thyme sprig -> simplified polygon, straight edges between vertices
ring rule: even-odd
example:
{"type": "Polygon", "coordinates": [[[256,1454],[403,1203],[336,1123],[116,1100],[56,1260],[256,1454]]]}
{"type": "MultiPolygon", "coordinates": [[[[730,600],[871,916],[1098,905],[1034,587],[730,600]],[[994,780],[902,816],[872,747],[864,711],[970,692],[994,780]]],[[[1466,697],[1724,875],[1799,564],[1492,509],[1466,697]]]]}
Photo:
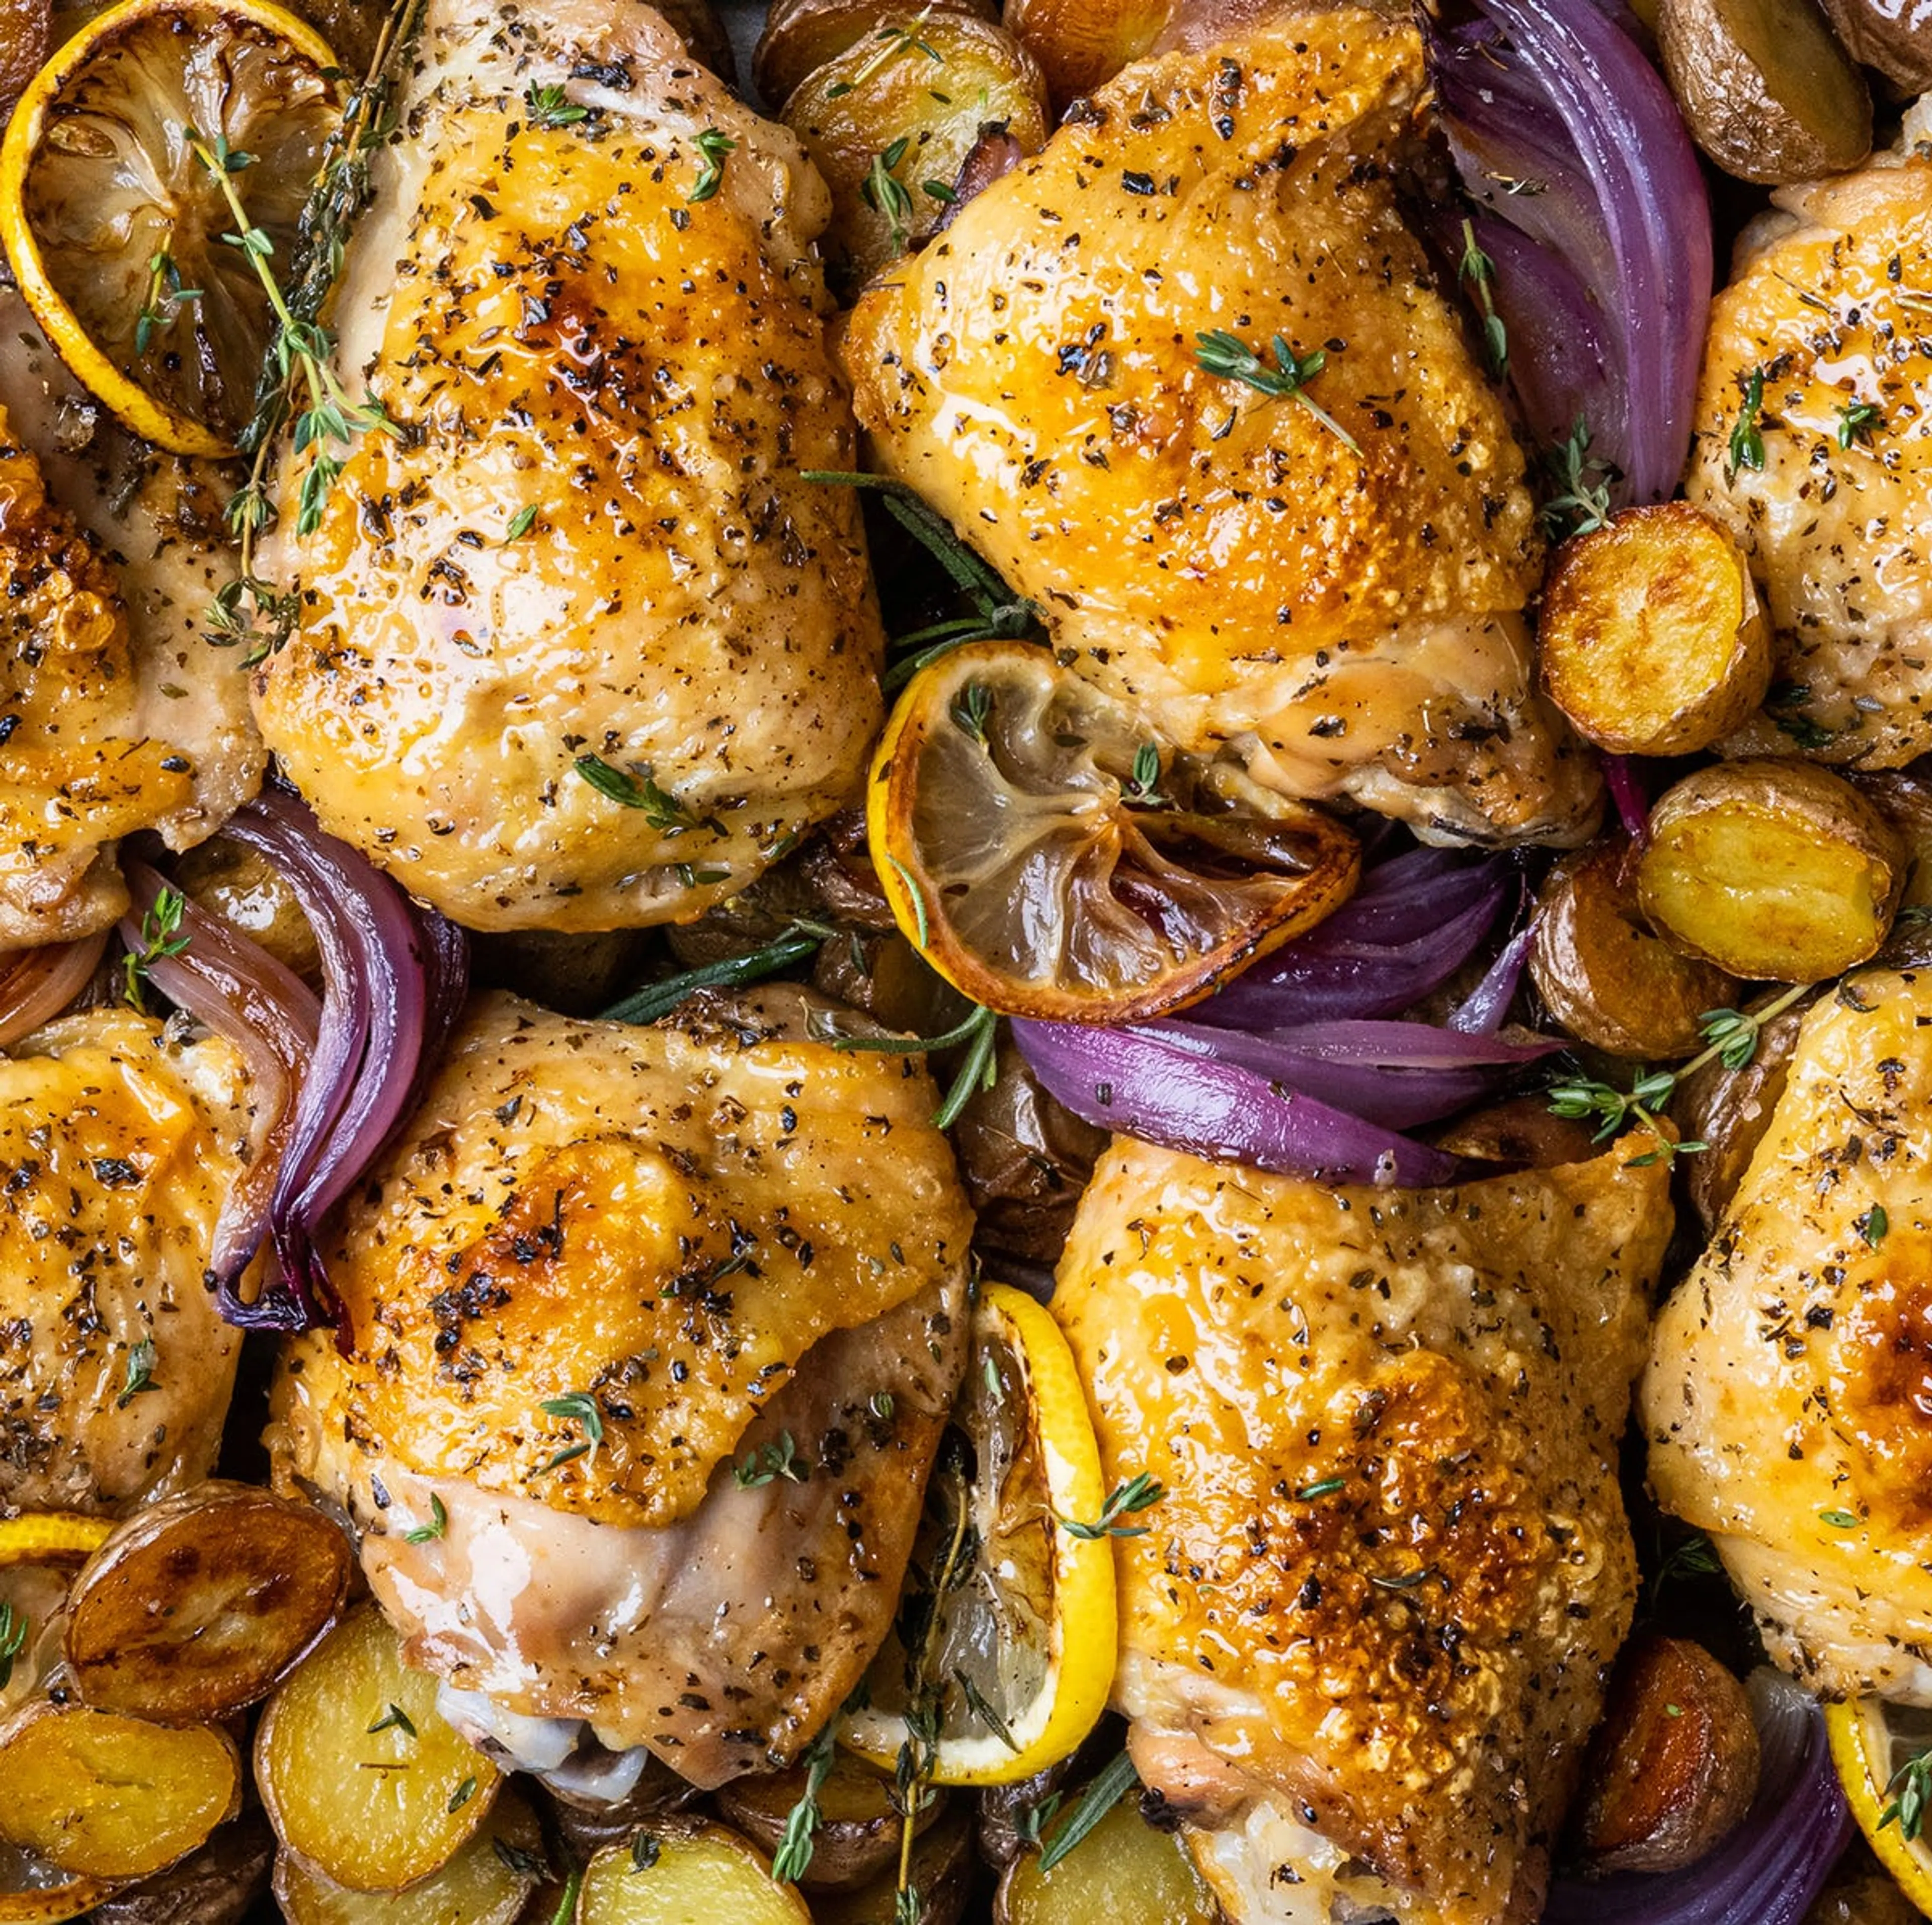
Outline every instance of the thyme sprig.
{"type": "Polygon", "coordinates": [[[1921,1750],[1906,1759],[1892,1774],[1884,1789],[1888,1801],[1881,1813],[1879,1828],[1882,1831],[1896,1823],[1902,1838],[1909,1843],[1920,1838],[1928,1803],[1932,1803],[1932,1748],[1921,1750]]]}
{"type": "Polygon", "coordinates": [[[1552,540],[1589,533],[1607,524],[1612,513],[1611,488],[1620,474],[1615,465],[1589,454],[1592,437],[1586,419],[1580,414],[1568,434],[1556,448],[1545,451],[1542,465],[1553,490],[1539,511],[1546,531],[1552,540]]]}
{"type": "Polygon", "coordinates": [[[1754,367],[1742,380],[1743,397],[1741,409],[1729,436],[1725,478],[1727,487],[1742,469],[1762,472],[1766,465],[1766,449],[1761,428],[1766,370],[1761,367],[1754,367]]]}
{"type": "Polygon", "coordinates": [[[24,1612],[18,1612],[10,1603],[0,1602],[0,1689],[10,1683],[14,1663],[24,1651],[29,1630],[29,1620],[24,1612]]]}
{"type": "Polygon", "coordinates": [[[1465,248],[1459,268],[1459,278],[1472,289],[1482,310],[1484,340],[1492,373],[1499,377],[1507,372],[1509,355],[1507,328],[1494,304],[1494,262],[1477,243],[1472,220],[1466,218],[1461,223],[1465,248]]]}
{"type": "Polygon", "coordinates": [[[886,219],[894,254],[903,253],[907,247],[916,208],[911,195],[895,173],[910,145],[909,136],[900,136],[875,155],[860,186],[861,196],[867,205],[886,219]]]}
{"type": "Polygon", "coordinates": [[[1098,1518],[1091,1522],[1059,1517],[1058,1524],[1072,1537],[1086,1542],[1110,1537],[1124,1538],[1147,1534],[1150,1527],[1144,1524],[1130,1525],[1120,1521],[1126,1517],[1139,1514],[1160,1503],[1166,1495],[1166,1488],[1149,1474],[1142,1471],[1108,1492],[1098,1518]]]}
{"type": "Polygon", "coordinates": [[[1340,423],[1306,392],[1308,385],[1324,370],[1328,358],[1328,350],[1320,347],[1300,355],[1284,336],[1276,333],[1270,343],[1275,364],[1270,366],[1236,335],[1223,329],[1197,333],[1196,360],[1204,372],[1220,378],[1236,380],[1265,395],[1292,400],[1308,412],[1360,458],[1360,445],[1340,423]]]}
{"type": "Polygon", "coordinates": [[[160,889],[152,905],[142,913],[140,948],[129,950],[124,958],[124,1002],[138,1011],[146,1007],[141,985],[154,962],[182,955],[189,948],[192,936],[182,927],[188,904],[183,893],[170,886],[160,889]]]}
{"type": "Polygon", "coordinates": [[[1670,1141],[1659,1126],[1657,1113],[1667,1105],[1683,1081],[1714,1061],[1734,1072],[1748,1067],[1755,1054],[1763,1028],[1808,993],[1811,985],[1797,984],[1756,1012],[1721,1009],[1705,1012],[1698,1021],[1706,1047],[1677,1069],[1645,1071],[1637,1075],[1629,1090],[1623,1091],[1600,1081],[1580,1079],[1552,1086],[1548,1093],[1550,1110],[1558,1117],[1595,1123],[1594,1141],[1604,1142],[1633,1123],[1649,1129],[1658,1136],[1660,1147],[1632,1159],[1631,1168],[1702,1151],[1709,1146],[1702,1141],[1670,1141]]]}
{"type": "Polygon", "coordinates": [[[796,1883],[810,1867],[815,1851],[815,1835],[822,1820],[818,1798],[833,1767],[838,1719],[833,1718],[808,1747],[802,1759],[807,1774],[805,1789],[788,1815],[778,1849],[773,1854],[770,1876],[775,1883],[796,1883]]]}

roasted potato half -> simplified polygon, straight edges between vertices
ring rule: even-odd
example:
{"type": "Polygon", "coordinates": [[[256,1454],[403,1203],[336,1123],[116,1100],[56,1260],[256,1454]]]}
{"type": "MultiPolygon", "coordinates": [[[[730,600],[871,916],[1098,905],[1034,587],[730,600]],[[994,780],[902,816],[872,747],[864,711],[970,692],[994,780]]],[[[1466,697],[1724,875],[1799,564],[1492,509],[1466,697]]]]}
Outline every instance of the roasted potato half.
{"type": "Polygon", "coordinates": [[[446,1863],[428,1878],[398,1893],[370,1893],[339,1886],[288,1852],[277,1857],[273,1877],[273,1893],[288,1925],[514,1925],[550,1870],[542,1828],[527,1803],[513,1792],[499,1798],[488,1820],[446,1863]]]}
{"type": "Polygon", "coordinates": [[[920,21],[915,13],[896,40],[868,37],[814,70],[793,93],[781,116],[801,140],[832,193],[833,217],[822,241],[834,278],[854,287],[932,235],[956,199],[958,176],[987,126],[999,123],[1027,154],[1043,145],[1047,133],[1046,82],[1037,65],[1018,41],[1002,28],[966,14],[936,13],[920,21]]]}
{"type": "Polygon", "coordinates": [[[1822,0],[1825,11],[1846,51],[1856,60],[1874,68],[1905,92],[1916,94],[1932,89],[1932,16],[1922,0],[1822,0]]]}
{"type": "Polygon", "coordinates": [[[720,1825],[700,1822],[656,1831],[640,1831],[629,1841],[607,1848],[591,1861],[584,1873],[574,1925],[690,1925],[695,1921],[732,1921],[734,1925],[812,1925],[812,1918],[793,1887],[773,1881],[770,1861],[744,1837],[720,1825]]]}
{"type": "Polygon", "coordinates": [[[236,1745],[224,1731],[213,1727],[167,1728],[86,1706],[40,1701],[14,1714],[0,1736],[0,1837],[81,1877],[118,1881],[147,1879],[197,1850],[238,1809],[242,1771],[236,1745]]]}
{"type": "Polygon", "coordinates": [[[1174,10],[1174,0],[1008,0],[1004,18],[1010,30],[1017,35],[1045,72],[1056,112],[1104,84],[1128,64],[1150,52],[1174,10]]]}
{"type": "MultiPolygon", "coordinates": [[[[908,1885],[918,1894],[920,1925],[956,1925],[971,1894],[974,1867],[972,1849],[973,1824],[966,1805],[955,1801],[938,1822],[919,1836],[908,1867],[908,1885]]],[[[862,1885],[837,1892],[812,1894],[811,1906],[814,1925],[895,1925],[898,1917],[897,1866],[895,1863],[862,1885]]]]}
{"type": "Polygon", "coordinates": [[[1651,1635],[1627,1645],[1612,1678],[1604,1721],[1589,1749],[1573,1828],[1582,1863],[1592,1873],[1684,1870],[1714,1849],[1742,1821],[1755,1795],[1759,1774],[1759,1742],[1748,1698],[1738,1680],[1702,1646],[1688,1639],[1651,1635]]]}
{"type": "Polygon", "coordinates": [[[269,1700],[256,1732],[254,1755],[257,1788],[281,1845],[335,1884],[364,1891],[398,1891],[435,1873],[483,1826],[495,1800],[502,1777],[495,1763],[463,1739],[436,1710],[436,1680],[403,1663],[399,1639],[372,1604],[353,1612],[294,1670],[269,1700]]]}
{"type": "Polygon", "coordinates": [[[1652,932],[1639,906],[1635,886],[1635,860],[1627,844],[1619,841],[1600,844],[1564,859],[1552,871],[1539,896],[1529,965],[1532,980],[1552,1015],[1579,1039],[1613,1055],[1642,1060],[1686,1057],[1701,1047],[1698,1018],[1703,1012],[1731,1006],[1738,986],[1722,970],[1683,955],[1652,932]]]}
{"type": "Polygon", "coordinates": [[[1546,588],[1538,631],[1544,684],[1552,699],[1585,738],[1616,754],[1665,756],[1702,751],[1736,728],[1762,703],[1772,676],[1770,631],[1743,554],[1715,521],[1684,502],[1623,510],[1605,526],[1567,541],[1558,552],[1546,588]]]}
{"type": "MultiPolygon", "coordinates": [[[[902,1822],[892,1806],[891,1781],[863,1760],[840,1751],[817,1795],[819,1822],[809,1868],[797,1879],[800,1886],[814,1893],[861,1885],[898,1858],[902,1822]]],[[[722,1788],[717,1796],[721,1815],[768,1854],[776,1852],[791,1812],[807,1791],[808,1768],[796,1767],[785,1772],[740,1779],[722,1788]]],[[[929,1816],[938,1816],[939,1800],[929,1816]]]]}
{"type": "Polygon", "coordinates": [[[266,1892],[276,1848],[273,1834],[259,1807],[249,1805],[236,1820],[218,1827],[206,1843],[179,1863],[154,1877],[118,1891],[94,1909],[93,1925],[242,1925],[266,1892]]]}
{"type": "Polygon", "coordinates": [[[1438,1147],[1452,1154],[1518,1170],[1547,1168],[1588,1159],[1599,1153],[1588,1124],[1551,1113],[1546,1094],[1533,1093],[1504,1099],[1456,1119],[1435,1137],[1438,1147]]]}
{"type": "MultiPolygon", "coordinates": [[[[1000,1881],[994,1905],[995,1925],[1219,1925],[1220,1914],[1214,1899],[1179,1838],[1146,1824],[1132,1797],[1117,1804],[1066,1855],[1043,1872],[1040,1853],[1028,1851],[1011,1864],[1000,1881]]],[[[1058,1822],[1064,1825],[1078,1801],[1071,1799],[1058,1822]]],[[[1055,1827],[1048,1825],[1045,1835],[1051,1841],[1055,1827]]]]}
{"type": "Polygon", "coordinates": [[[186,1724],[220,1719],[260,1699],[320,1638],[343,1604],[353,1568],[352,1554],[344,1531],[315,1507],[244,1485],[214,1482],[140,1511],[119,1526],[80,1573],[70,1596],[63,1646],[81,1696],[90,1705],[166,1723],[186,1724]]]}
{"type": "MultiPolygon", "coordinates": [[[[753,82],[770,108],[782,109],[797,86],[812,72],[860,42],[890,45],[892,35],[920,25],[920,8],[907,5],[906,0],[772,0],[753,54],[753,82]]],[[[993,0],[935,0],[926,13],[960,13],[990,21],[998,18],[993,0]]]]}
{"type": "Polygon", "coordinates": [[[1637,872],[1638,901],[1649,924],[1683,951],[1744,979],[1808,983],[1834,976],[1874,955],[1888,931],[1905,877],[1906,857],[1899,834],[1845,779],[1810,763],[1766,757],[1712,764],[1681,780],[1658,802],[1637,872]]]}
{"type": "Polygon", "coordinates": [[[1658,32],[1666,75],[1696,142],[1718,166],[1740,179],[1774,184],[1810,180],[1852,169],[1868,157],[1872,145],[1874,111],[1864,76],[1835,37],[1814,0],[1660,0],[1658,32]]]}

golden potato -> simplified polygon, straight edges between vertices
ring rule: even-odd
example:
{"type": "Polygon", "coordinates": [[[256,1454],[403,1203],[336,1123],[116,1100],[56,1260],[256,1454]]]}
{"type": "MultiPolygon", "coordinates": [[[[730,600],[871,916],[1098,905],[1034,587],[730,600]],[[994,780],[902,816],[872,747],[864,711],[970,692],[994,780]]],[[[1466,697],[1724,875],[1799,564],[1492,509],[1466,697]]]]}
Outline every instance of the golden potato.
{"type": "Polygon", "coordinates": [[[63,1644],[82,1696],[90,1705],[169,1724],[216,1720],[257,1701],[316,1642],[333,1619],[346,1594],[354,1561],[343,1530],[315,1507],[241,1484],[214,1482],[137,1513],[117,1528],[78,1576],[70,1598],[63,1644]]]}
{"type": "Polygon", "coordinates": [[[312,985],[320,987],[322,973],[319,947],[311,925],[289,883],[263,855],[235,840],[218,834],[182,854],[176,862],[176,874],[182,891],[202,907],[220,917],[312,985]]]}
{"type": "Polygon", "coordinates": [[[290,1675],[269,1701],[255,1737],[255,1771],[262,1800],[281,1844],[335,1884],[364,1891],[397,1891],[437,1872],[484,1823],[500,1786],[499,1768],[460,1736],[436,1711],[436,1680],[404,1665],[398,1638],[374,1606],[365,1606],[344,1619],[290,1675]]]}
{"type": "MultiPolygon", "coordinates": [[[[880,33],[905,28],[917,19],[920,10],[902,0],[772,0],[753,54],[752,81],[769,107],[779,109],[808,74],[862,40],[877,40],[880,33]]],[[[928,12],[961,13],[991,21],[998,18],[994,0],[935,0],[928,12]]]]}
{"type": "Polygon", "coordinates": [[[170,1729],[87,1707],[41,1701],[22,1708],[0,1735],[0,1838],[34,1852],[62,1870],[91,1879],[141,1879],[162,1870],[204,1845],[217,1827],[238,1810],[242,1769],[236,1747],[224,1732],[210,1726],[170,1729]]]}
{"type": "Polygon", "coordinates": [[[1460,1117],[1436,1136],[1436,1144],[1448,1153],[1520,1170],[1538,1169],[1586,1161],[1598,1153],[1588,1126],[1580,1120],[1556,1116],[1550,1109],[1547,1094],[1538,1093],[1504,1099],[1460,1117]]]}
{"type": "Polygon", "coordinates": [[[1873,108],[1864,78],[1833,35],[1814,0],[1660,0],[1658,34],[1665,72],[1697,145],[1723,169],[1742,179],[1772,184],[1810,180],[1856,167],[1870,154],[1873,132],[1873,108]]]}
{"type": "Polygon", "coordinates": [[[638,1832],[629,1840],[601,1851],[586,1869],[578,1897],[575,1925],[689,1925],[692,1921],[729,1920],[735,1925],[813,1925],[810,1915],[793,1887],[772,1880],[770,1861],[747,1840],[720,1825],[699,1822],[638,1832]]]}
{"type": "Polygon", "coordinates": [[[1743,1819],[1756,1791],[1760,1747],[1748,1700],[1739,1681],[1702,1646],[1690,1640],[1652,1634],[1633,1641],[1621,1655],[1610,1684],[1603,1723],[1591,1743],[1573,1824],[1582,1862],[1592,1873],[1668,1872],[1684,1870],[1714,1849],[1743,1819]]]}
{"type": "Polygon", "coordinates": [[[167,1870],[116,1891],[92,1912],[92,1925],[238,1925],[261,1914],[257,1908],[267,1894],[276,1846],[272,1833],[258,1807],[245,1806],[238,1818],[218,1827],[206,1843],[167,1870]]]}
{"type": "MultiPolygon", "coordinates": [[[[1042,1855],[1028,1851],[1013,1862],[1000,1880],[995,1904],[996,1925],[1217,1925],[1219,1909],[1186,1849],[1175,1836],[1147,1825],[1132,1795],[1113,1807],[1093,1830],[1049,1870],[1042,1871],[1042,1855]]],[[[1070,1798],[1058,1824],[1064,1824],[1078,1801],[1070,1798]]],[[[1045,1834],[1050,1842],[1055,1827],[1049,1825],[1045,1834]]]]}
{"type": "Polygon", "coordinates": [[[286,1850],[276,1860],[273,1882],[274,1894],[288,1925],[514,1925],[550,1869],[542,1828],[526,1801],[513,1793],[500,1798],[486,1823],[430,1876],[399,1893],[358,1891],[339,1886],[286,1850]]]}
{"type": "Polygon", "coordinates": [[[1711,765],[1678,782],[1658,803],[1637,873],[1638,901],[1650,925],[1688,955],[1709,961],[1742,979],[1809,982],[1834,976],[1874,955],[1888,931],[1905,877],[1905,853],[1899,835],[1847,781],[1813,763],[1766,757],[1711,765]]]}
{"type": "Polygon", "coordinates": [[[1713,520],[1683,502],[1624,510],[1604,526],[1566,542],[1558,552],[1546,587],[1538,631],[1544,680],[1551,698],[1585,737],[1612,753],[1661,756],[1702,751],[1739,726],[1762,702],[1772,677],[1770,630],[1742,553],[1713,520]]]}
{"type": "Polygon", "coordinates": [[[1016,34],[1046,73],[1056,112],[1106,82],[1128,64],[1148,53],[1168,22],[1174,0],[1008,0],[1004,18],[1009,29],[1016,34]]]}
{"type": "Polygon", "coordinates": [[[988,124],[1000,122],[1027,154],[1043,145],[1047,133],[1046,82],[1039,67],[1018,41],[1002,28],[964,14],[937,13],[911,27],[893,27],[858,42],[813,71],[792,94],[781,116],[801,141],[832,191],[834,214],[821,242],[834,280],[854,288],[934,232],[955,201],[961,170],[988,124]]]}
{"type": "Polygon", "coordinates": [[[1697,1019],[1706,1010],[1730,1006],[1738,986],[1723,970],[1681,954],[1651,931],[1639,907],[1634,884],[1635,862],[1627,844],[1618,841],[1598,844],[1564,860],[1552,871],[1540,894],[1529,962],[1531,977],[1552,1015],[1575,1037],[1616,1056],[1645,1060],[1687,1057],[1702,1046],[1697,1019]]]}
{"type": "MultiPolygon", "coordinates": [[[[796,1882],[814,1894],[861,1885],[898,1860],[903,1823],[892,1805],[892,1781],[862,1759],[839,1751],[817,1795],[820,1816],[810,1865],[796,1882]]],[[[801,1765],[782,1773],[742,1778],[723,1786],[717,1795],[720,1814],[764,1851],[776,1853],[792,1811],[806,1793],[808,1768],[801,1765]]],[[[943,1798],[921,1814],[922,1825],[939,1816],[943,1798]]]]}

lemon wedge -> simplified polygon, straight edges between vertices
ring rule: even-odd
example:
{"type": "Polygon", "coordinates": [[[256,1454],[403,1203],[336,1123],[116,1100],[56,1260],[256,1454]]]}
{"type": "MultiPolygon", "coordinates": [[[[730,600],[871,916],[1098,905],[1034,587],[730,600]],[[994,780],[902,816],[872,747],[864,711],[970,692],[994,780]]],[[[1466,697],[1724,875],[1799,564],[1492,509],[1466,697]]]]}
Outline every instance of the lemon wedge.
{"type": "Polygon", "coordinates": [[[1825,1715],[1832,1756],[1857,1822],[1874,1852],[1921,1912],[1932,1918],[1932,1809],[1925,1809],[1928,1775],[1932,1774],[1932,1711],[1869,1698],[1828,1705],[1825,1715]],[[1929,1828],[1921,1829],[1922,1812],[1929,1828]]]}

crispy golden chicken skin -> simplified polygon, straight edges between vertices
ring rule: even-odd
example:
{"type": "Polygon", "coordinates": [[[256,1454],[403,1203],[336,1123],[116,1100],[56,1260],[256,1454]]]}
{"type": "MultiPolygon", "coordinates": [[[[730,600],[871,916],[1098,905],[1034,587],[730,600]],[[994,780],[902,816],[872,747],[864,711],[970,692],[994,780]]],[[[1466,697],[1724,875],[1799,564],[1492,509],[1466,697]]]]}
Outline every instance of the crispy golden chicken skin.
{"type": "Polygon", "coordinates": [[[1666,1508],[1706,1531],[1755,1613],[1773,1657],[1816,1689],[1932,1704],[1932,976],[1916,971],[1859,974],[1807,1015],[1772,1123],[1708,1250],[1659,1316],[1640,1398],[1653,1489],[1666,1508]]]}
{"type": "Polygon", "coordinates": [[[320,1332],[289,1348],[275,1393],[278,1472],[344,1504],[362,1532],[364,1569],[418,1662],[521,1714],[584,1718],[614,1748],[643,1744],[704,1785],[790,1757],[842,1702],[887,1630],[963,1351],[964,1267],[971,1226],[924,1071],[905,1058],[843,1052],[803,1037],[800,992],[770,991],[742,1005],[691,1005],[676,1022],[647,1029],[568,1020],[500,996],[477,1003],[412,1122],[344,1218],[330,1272],[344,1303],[346,1349],[320,1332]],[[407,1536],[432,1519],[436,1499],[448,1528],[416,1545],[407,1536]]]}
{"type": "Polygon", "coordinates": [[[1636,1599],[1636,1564],[1616,1477],[1616,1452],[1672,1219],[1665,1162],[1632,1166],[1628,1144],[1589,1162],[1431,1191],[1336,1189],[1116,1140],[1079,1207],[1053,1300],[1088,1384],[1108,1483],[1147,1471],[1166,1488],[1143,1536],[1116,1540],[1124,1652],[1114,1693],[1142,1777],[1186,1815],[1195,1855],[1234,1918],[1294,1925],[1393,1915],[1407,1925],[1517,1925],[1540,1908],[1550,1843],[1636,1599]]]}
{"type": "Polygon", "coordinates": [[[1136,63],[1080,109],[1041,152],[972,199],[946,233],[860,299],[842,348],[880,465],[932,500],[1047,616],[1081,672],[1136,703],[1168,738],[1192,750],[1232,743],[1263,779],[1296,796],[1346,795],[1437,835],[1490,841],[1574,839],[1588,830],[1597,788],[1558,718],[1535,691],[1523,607],[1539,581],[1542,553],[1520,449],[1396,205],[1390,169],[1415,131],[1426,83],[1420,37],[1409,21],[1348,7],[1265,25],[1220,46],[1136,63]],[[1301,396],[1271,395],[1200,364],[1198,335],[1227,331],[1273,368],[1276,334],[1300,356],[1326,354],[1301,396]]]}
{"type": "Polygon", "coordinates": [[[123,1009],[70,1016],[27,1037],[0,1059],[0,1509],[110,1512],[192,1485],[212,1471],[229,1403],[240,1340],[218,1316],[205,1279],[214,1230],[248,1138],[247,1077],[236,1052],[221,1039],[171,1042],[159,1024],[123,1009]]]}
{"type": "Polygon", "coordinates": [[[1748,730],[1748,746],[1868,768],[1895,768],[1932,748],[1932,150],[1908,148],[1841,178],[1780,190],[1772,198],[1779,211],[1748,230],[1736,280],[1714,302],[1706,347],[1686,496],[1728,527],[1749,554],[1776,630],[1779,679],[1767,716],[1748,730]],[[1732,439],[1740,427],[1756,429],[1762,456],[1732,439]],[[1747,421],[1756,381],[1762,392],[1755,421],[1747,421]]]}
{"type": "Polygon", "coordinates": [[[472,928],[597,930],[686,916],[740,887],[847,797],[878,725],[881,640],[855,500],[800,473],[854,465],[850,402],[824,337],[822,275],[811,244],[828,213],[826,193],[790,136],[740,106],[647,7],[572,0],[518,16],[431,0],[399,139],[373,163],[375,202],[356,233],[338,299],[338,361],[352,393],[367,385],[401,428],[358,439],[312,535],[294,534],[301,459],[284,475],[283,519],[264,565],[300,594],[298,631],[259,671],[255,706],[263,734],[329,830],[369,853],[412,891],[472,928]],[[572,764],[595,756],[628,780],[631,807],[584,779],[572,764]]]}
{"type": "Polygon", "coordinates": [[[125,609],[112,571],[72,519],[49,499],[39,463],[15,437],[4,410],[0,410],[0,950],[72,940],[105,927],[124,910],[128,898],[113,858],[116,841],[184,807],[193,796],[192,762],[170,742],[148,736],[142,724],[142,694],[125,609]]]}

